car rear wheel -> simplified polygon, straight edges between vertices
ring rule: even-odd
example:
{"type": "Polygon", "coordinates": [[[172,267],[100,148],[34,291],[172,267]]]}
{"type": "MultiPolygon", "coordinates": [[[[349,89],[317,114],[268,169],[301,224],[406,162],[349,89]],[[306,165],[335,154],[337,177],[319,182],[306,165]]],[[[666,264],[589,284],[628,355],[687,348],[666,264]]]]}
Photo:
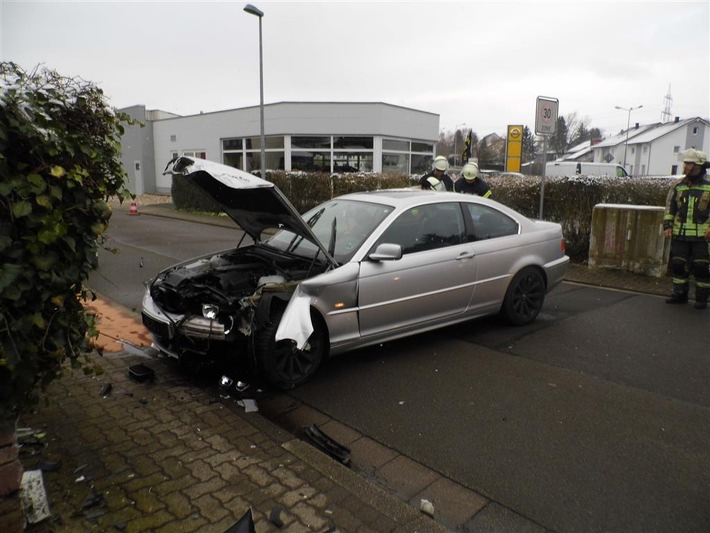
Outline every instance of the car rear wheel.
{"type": "Polygon", "coordinates": [[[315,314],[311,313],[314,330],[303,349],[299,350],[294,342],[289,340],[275,341],[275,334],[281,319],[281,315],[279,312],[266,327],[257,334],[256,344],[257,352],[257,364],[262,375],[271,386],[284,390],[290,389],[307,381],[316,371],[320,365],[327,351],[328,343],[326,329],[319,317],[315,314]]]}
{"type": "Polygon", "coordinates": [[[545,283],[542,274],[535,268],[528,267],[522,270],[515,275],[510,284],[505,297],[501,311],[504,318],[513,325],[524,325],[534,321],[543,306],[546,292],[545,287],[545,283]]]}

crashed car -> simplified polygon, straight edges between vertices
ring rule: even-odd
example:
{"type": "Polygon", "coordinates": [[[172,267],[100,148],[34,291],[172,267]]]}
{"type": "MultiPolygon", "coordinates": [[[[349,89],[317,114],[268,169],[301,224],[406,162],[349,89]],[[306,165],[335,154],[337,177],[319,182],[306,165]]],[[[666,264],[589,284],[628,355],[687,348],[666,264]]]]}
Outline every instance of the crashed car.
{"type": "Polygon", "coordinates": [[[525,325],[537,318],[548,292],[562,281],[569,263],[560,224],[529,219],[499,203],[472,195],[405,189],[397,189],[348,194],[325,202],[301,216],[274,184],[237,169],[201,159],[182,157],[171,164],[169,173],[180,175],[214,199],[245,233],[234,248],[193,259],[168,268],[147,283],[142,308],[143,321],[159,350],[174,357],[211,361],[250,361],[263,378],[276,388],[287,389],[309,380],[325,357],[488,315],[500,314],[513,325],[525,325]]]}

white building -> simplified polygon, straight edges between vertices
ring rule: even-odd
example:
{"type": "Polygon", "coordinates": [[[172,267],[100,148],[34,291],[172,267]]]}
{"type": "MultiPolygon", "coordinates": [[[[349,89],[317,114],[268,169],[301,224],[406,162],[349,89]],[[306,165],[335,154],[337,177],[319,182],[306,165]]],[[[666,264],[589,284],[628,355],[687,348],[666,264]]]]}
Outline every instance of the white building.
{"type": "Polygon", "coordinates": [[[643,126],[636,125],[628,131],[628,142],[626,130],[593,146],[594,162],[600,162],[624,164],[628,173],[633,176],[661,176],[682,174],[682,164],[677,158],[679,153],[691,147],[708,153],[710,149],[710,122],[706,119],[695,117],[681,121],[678,117],[673,122],[652,124],[643,126]]]}
{"type": "MultiPolygon", "coordinates": [[[[423,173],[430,168],[439,134],[439,115],[384,103],[281,102],[264,105],[265,160],[267,169],[318,171],[330,173],[355,171],[423,173]]],[[[128,188],[135,194],[155,192],[170,193],[172,177],[163,175],[166,164],[172,159],[182,155],[195,156],[223,163],[247,171],[261,169],[260,126],[260,106],[185,116],[180,116],[160,111],[146,110],[145,106],[134,106],[120,110],[145,123],[145,128],[129,127],[122,138],[122,160],[128,175],[128,188]]]]}

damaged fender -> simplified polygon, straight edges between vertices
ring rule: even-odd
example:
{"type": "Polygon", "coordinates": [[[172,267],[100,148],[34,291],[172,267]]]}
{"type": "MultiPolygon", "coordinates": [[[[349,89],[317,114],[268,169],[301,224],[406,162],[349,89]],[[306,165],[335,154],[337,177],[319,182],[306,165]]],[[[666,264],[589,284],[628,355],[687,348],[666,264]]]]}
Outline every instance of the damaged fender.
{"type": "Polygon", "coordinates": [[[283,314],[275,335],[276,342],[283,340],[294,340],[299,350],[303,349],[314,330],[310,314],[311,296],[307,294],[303,290],[300,284],[294,292],[283,314]]]}

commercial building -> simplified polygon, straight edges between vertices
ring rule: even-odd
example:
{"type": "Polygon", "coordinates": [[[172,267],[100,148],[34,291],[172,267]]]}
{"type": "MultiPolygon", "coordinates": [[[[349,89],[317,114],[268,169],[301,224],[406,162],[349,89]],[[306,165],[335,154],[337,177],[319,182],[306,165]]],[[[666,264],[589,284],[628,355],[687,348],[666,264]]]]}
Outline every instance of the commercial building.
{"type": "MultiPolygon", "coordinates": [[[[439,134],[439,114],[378,102],[281,102],[264,105],[265,160],[267,169],[332,173],[345,172],[390,172],[420,174],[430,168],[439,134]]],[[[122,138],[122,161],[128,175],[128,187],[134,194],[153,193],[170,193],[172,177],[163,174],[166,164],[175,157],[185,155],[213,160],[250,172],[261,168],[261,137],[260,106],[181,116],[136,105],[121,110],[141,122],[145,127],[129,126],[122,138]]]]}

